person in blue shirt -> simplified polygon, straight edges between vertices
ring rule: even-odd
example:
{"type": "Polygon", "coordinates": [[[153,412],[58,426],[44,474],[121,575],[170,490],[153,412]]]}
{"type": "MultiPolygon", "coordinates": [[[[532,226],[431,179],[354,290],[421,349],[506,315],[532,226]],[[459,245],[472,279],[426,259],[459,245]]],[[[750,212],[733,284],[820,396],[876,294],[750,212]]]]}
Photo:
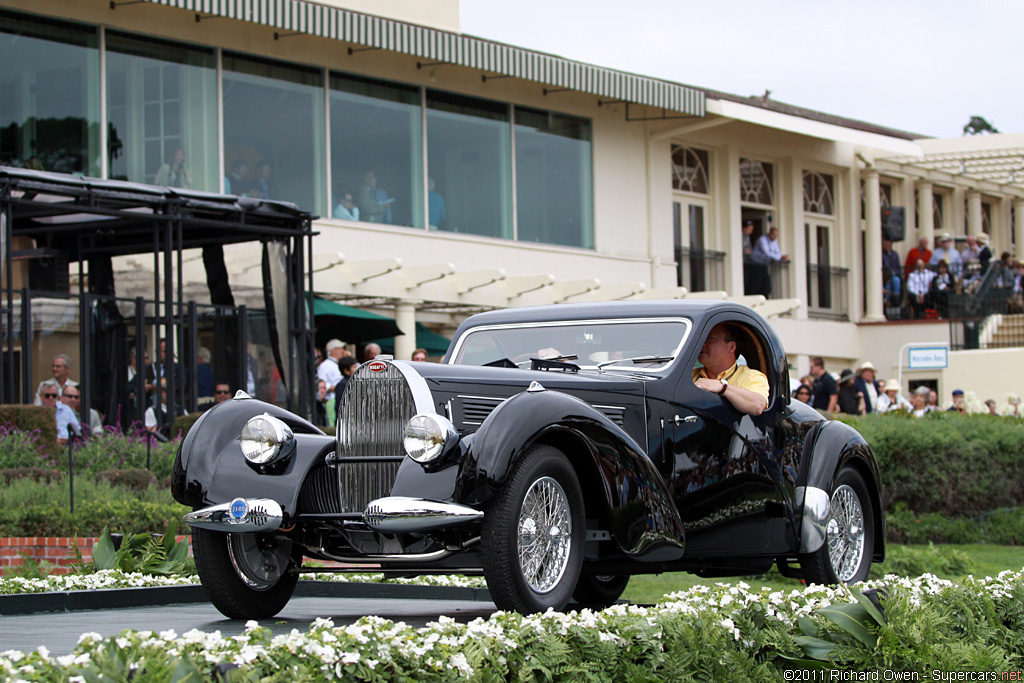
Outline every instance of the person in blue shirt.
{"type": "Polygon", "coordinates": [[[446,216],[445,202],[443,196],[437,191],[434,179],[430,177],[429,182],[428,202],[429,224],[431,228],[438,228],[443,227],[446,216]]]}

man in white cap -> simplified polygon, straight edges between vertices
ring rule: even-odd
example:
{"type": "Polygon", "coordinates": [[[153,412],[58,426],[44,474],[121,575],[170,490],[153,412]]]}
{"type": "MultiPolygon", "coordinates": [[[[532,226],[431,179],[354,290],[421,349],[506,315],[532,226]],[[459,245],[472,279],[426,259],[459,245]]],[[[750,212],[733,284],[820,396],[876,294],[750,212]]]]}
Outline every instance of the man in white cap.
{"type": "Polygon", "coordinates": [[[317,378],[324,380],[326,386],[325,407],[329,425],[334,426],[336,417],[335,404],[335,386],[343,379],[338,363],[340,359],[346,355],[346,350],[343,342],[338,339],[332,339],[327,343],[325,348],[327,356],[317,368],[317,378]]]}
{"type": "Polygon", "coordinates": [[[854,382],[855,389],[863,394],[865,402],[865,410],[868,415],[873,412],[877,403],[880,392],[880,388],[879,384],[875,379],[876,369],[870,361],[865,361],[858,367],[856,372],[857,376],[854,382]]]}
{"type": "Polygon", "coordinates": [[[976,240],[979,246],[978,253],[978,260],[981,265],[982,273],[986,272],[992,259],[993,255],[991,250],[988,245],[989,239],[988,235],[986,233],[982,233],[977,236],[976,240]]]}
{"type": "Polygon", "coordinates": [[[962,276],[962,261],[960,253],[956,250],[952,243],[952,238],[950,234],[945,232],[936,237],[936,247],[931,256],[928,264],[935,270],[939,262],[944,260],[948,261],[950,272],[958,278],[962,276]]]}

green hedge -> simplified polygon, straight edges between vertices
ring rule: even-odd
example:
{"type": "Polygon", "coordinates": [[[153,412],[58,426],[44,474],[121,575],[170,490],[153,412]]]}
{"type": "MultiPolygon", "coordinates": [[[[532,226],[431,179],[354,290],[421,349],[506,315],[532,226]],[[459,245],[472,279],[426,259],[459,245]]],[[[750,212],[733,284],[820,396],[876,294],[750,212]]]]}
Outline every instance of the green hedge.
{"type": "Polygon", "coordinates": [[[140,501],[129,501],[87,500],[76,503],[73,515],[67,503],[55,503],[0,509],[0,536],[37,536],[90,537],[99,536],[105,527],[127,534],[150,532],[161,533],[172,519],[179,522],[190,509],[176,503],[159,503],[140,501]]]}
{"type": "Polygon", "coordinates": [[[902,415],[879,415],[842,419],[861,433],[870,445],[878,462],[883,486],[883,504],[888,511],[902,507],[920,514],[936,513],[945,516],[973,517],[999,509],[1024,506],[1024,420],[986,415],[965,416],[937,411],[921,419],[902,415]]]}

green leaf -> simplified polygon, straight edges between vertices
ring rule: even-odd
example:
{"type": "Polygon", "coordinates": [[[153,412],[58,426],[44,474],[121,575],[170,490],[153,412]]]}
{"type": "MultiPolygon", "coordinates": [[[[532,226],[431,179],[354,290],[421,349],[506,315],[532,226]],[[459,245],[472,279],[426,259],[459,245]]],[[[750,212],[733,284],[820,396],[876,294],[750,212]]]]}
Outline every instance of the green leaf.
{"type": "Polygon", "coordinates": [[[93,548],[93,562],[97,569],[112,569],[114,568],[117,555],[107,527],[104,527],[100,538],[93,548]]]}
{"type": "Polygon", "coordinates": [[[817,612],[835,624],[844,631],[870,648],[875,648],[878,643],[878,636],[870,628],[872,623],[865,609],[859,603],[848,603],[840,605],[832,605],[821,609],[817,612]]]}
{"type": "Polygon", "coordinates": [[[804,651],[807,656],[813,659],[825,661],[830,661],[830,656],[836,645],[835,643],[817,638],[805,636],[798,636],[794,640],[804,651]]]}
{"type": "Polygon", "coordinates": [[[858,591],[853,591],[853,595],[860,605],[863,606],[868,615],[880,626],[886,625],[886,619],[882,613],[871,600],[862,593],[858,591]]]}
{"type": "Polygon", "coordinates": [[[805,636],[816,637],[819,635],[819,629],[816,623],[809,617],[802,616],[797,618],[797,623],[800,630],[805,636]]]}

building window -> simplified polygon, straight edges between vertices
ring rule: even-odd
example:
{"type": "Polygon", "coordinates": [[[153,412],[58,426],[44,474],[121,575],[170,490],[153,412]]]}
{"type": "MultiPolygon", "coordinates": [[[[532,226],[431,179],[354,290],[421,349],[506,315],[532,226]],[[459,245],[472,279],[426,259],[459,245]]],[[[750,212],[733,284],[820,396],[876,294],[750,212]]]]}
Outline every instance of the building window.
{"type": "Polygon", "coordinates": [[[427,91],[428,177],[445,204],[445,218],[438,230],[512,239],[511,165],[511,139],[509,105],[437,91],[427,91]]]}
{"type": "Polygon", "coordinates": [[[92,176],[100,176],[100,139],[99,62],[98,37],[96,29],[62,22],[32,19],[0,11],[0,119],[0,164],[66,173],[80,173],[92,176]]]}
{"type": "Polygon", "coordinates": [[[107,33],[107,80],[109,177],[172,187],[215,191],[219,190],[217,143],[216,64],[213,52],[119,34],[111,31],[107,33]]]}
{"type": "Polygon", "coordinates": [[[332,74],[330,80],[330,112],[332,191],[333,217],[422,228],[425,224],[422,137],[422,113],[420,88],[395,84],[348,75],[332,74]],[[342,201],[346,192],[350,193],[359,212],[358,218],[342,201]]]}
{"type": "Polygon", "coordinates": [[[740,177],[740,201],[748,203],[766,205],[774,205],[773,164],[751,159],[740,159],[739,167],[740,177]]]}
{"type": "Polygon", "coordinates": [[[944,196],[935,192],[933,195],[933,222],[934,230],[939,231],[944,227],[943,218],[943,202],[944,196]]]}
{"type": "Polygon", "coordinates": [[[703,194],[709,194],[709,156],[707,151],[676,145],[672,145],[672,181],[674,190],[703,194]]]}
{"type": "Polygon", "coordinates": [[[303,210],[326,214],[326,169],[324,149],[324,85],[321,71],[225,53],[223,57],[223,101],[225,177],[225,191],[233,194],[293,202],[303,210]]]}
{"type": "Polygon", "coordinates": [[[516,176],[517,236],[518,240],[589,248],[593,248],[592,204],[591,122],[587,119],[556,113],[517,107],[514,111],[516,176]]]}
{"type": "Polygon", "coordinates": [[[803,208],[805,212],[826,215],[834,215],[835,211],[834,198],[834,175],[805,170],[803,174],[803,208]]]}

